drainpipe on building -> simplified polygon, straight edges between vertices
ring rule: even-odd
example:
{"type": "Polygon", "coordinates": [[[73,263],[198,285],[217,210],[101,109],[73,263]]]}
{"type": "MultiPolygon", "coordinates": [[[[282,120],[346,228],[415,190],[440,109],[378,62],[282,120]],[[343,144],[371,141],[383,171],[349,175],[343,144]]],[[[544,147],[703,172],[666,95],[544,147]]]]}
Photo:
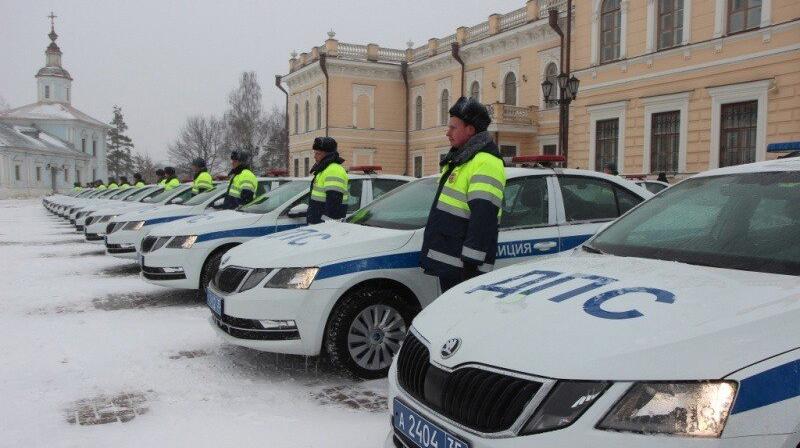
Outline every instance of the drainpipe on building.
{"type": "Polygon", "coordinates": [[[284,93],[285,97],[285,122],[284,135],[286,143],[286,168],[288,172],[290,167],[289,138],[288,136],[289,132],[289,112],[288,108],[289,102],[289,95],[287,91],[282,87],[282,76],[278,75],[275,75],[275,85],[284,93]]]}
{"type": "Polygon", "coordinates": [[[460,86],[460,96],[463,97],[465,93],[464,85],[465,83],[465,65],[459,54],[460,46],[456,41],[451,44],[451,53],[454,59],[459,63],[461,67],[460,86]]]}
{"type": "Polygon", "coordinates": [[[326,61],[327,55],[323,53],[319,55],[319,59],[320,67],[322,71],[325,78],[325,124],[326,122],[325,131],[325,137],[329,136],[329,114],[328,116],[329,108],[329,77],[327,69],[326,61]]]}
{"type": "Polygon", "coordinates": [[[409,105],[410,97],[408,77],[408,63],[404,61],[401,64],[401,74],[405,88],[405,129],[405,150],[404,175],[408,175],[409,166],[410,150],[409,134],[410,134],[409,128],[410,124],[409,115],[409,105]]]}

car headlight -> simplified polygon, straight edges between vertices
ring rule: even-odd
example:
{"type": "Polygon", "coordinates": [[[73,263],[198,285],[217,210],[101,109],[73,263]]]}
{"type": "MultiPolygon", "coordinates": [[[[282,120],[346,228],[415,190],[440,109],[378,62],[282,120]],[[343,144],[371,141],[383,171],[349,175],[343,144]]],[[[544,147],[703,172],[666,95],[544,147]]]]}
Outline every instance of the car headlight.
{"type": "Polygon", "coordinates": [[[144,225],[145,221],[130,221],[126,223],[125,224],[123,228],[125,230],[131,230],[136,231],[141,229],[144,225]]]}
{"type": "Polygon", "coordinates": [[[116,215],[104,215],[106,216],[102,216],[100,220],[97,222],[103,223],[108,222],[112,219],[116,217],[116,215]]]}
{"type": "Polygon", "coordinates": [[[241,292],[251,289],[255,287],[263,281],[266,276],[272,271],[272,269],[259,268],[253,269],[239,290],[241,292]]]}
{"type": "Polygon", "coordinates": [[[612,409],[598,425],[599,429],[645,433],[655,433],[696,437],[719,437],[724,428],[736,391],[736,384],[732,382],[717,381],[713,382],[690,382],[668,383],[656,382],[636,383],[612,409]]]}
{"type": "Polygon", "coordinates": [[[313,268],[282,268],[265,284],[264,288],[276,288],[299,289],[308,289],[316,276],[319,269],[315,267],[313,268]]]}
{"type": "Polygon", "coordinates": [[[186,249],[191,248],[197,239],[197,235],[184,235],[182,236],[176,236],[167,244],[167,248],[180,249],[186,249]]]}
{"type": "Polygon", "coordinates": [[[85,224],[87,227],[93,223],[98,217],[93,215],[89,215],[85,220],[85,224]]]}
{"type": "Polygon", "coordinates": [[[569,426],[581,416],[607,389],[611,383],[607,382],[573,381],[559,381],[552,390],[522,430],[522,434],[530,434],[559,429],[569,426]]]}

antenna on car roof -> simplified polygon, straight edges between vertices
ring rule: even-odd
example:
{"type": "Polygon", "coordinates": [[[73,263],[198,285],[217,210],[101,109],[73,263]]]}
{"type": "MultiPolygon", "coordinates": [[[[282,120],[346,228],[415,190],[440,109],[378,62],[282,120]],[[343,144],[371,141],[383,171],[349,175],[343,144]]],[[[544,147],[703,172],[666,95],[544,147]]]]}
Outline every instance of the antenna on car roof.
{"type": "Polygon", "coordinates": [[[512,163],[520,165],[527,168],[557,168],[556,164],[561,164],[566,163],[566,157],[559,155],[537,155],[533,156],[517,156],[512,158],[512,163]]]}
{"type": "Polygon", "coordinates": [[[366,174],[375,174],[377,172],[382,170],[382,166],[378,165],[360,165],[356,166],[351,166],[348,171],[360,171],[366,174]]]}

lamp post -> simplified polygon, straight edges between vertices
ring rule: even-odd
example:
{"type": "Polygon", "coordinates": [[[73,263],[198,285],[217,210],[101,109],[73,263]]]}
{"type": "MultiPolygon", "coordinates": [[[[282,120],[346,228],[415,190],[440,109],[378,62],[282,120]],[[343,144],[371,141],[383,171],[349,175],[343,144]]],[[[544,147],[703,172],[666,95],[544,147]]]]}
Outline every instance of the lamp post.
{"type": "Polygon", "coordinates": [[[568,152],[569,105],[577,96],[580,81],[574,76],[570,76],[571,21],[572,17],[572,0],[567,0],[567,10],[566,33],[563,32],[558,22],[559,18],[559,13],[557,8],[550,9],[548,19],[550,27],[560,36],[561,42],[560,48],[561,52],[560,63],[561,72],[557,77],[557,85],[546,79],[541,85],[546,104],[559,104],[559,152],[567,159],[568,152]],[[560,93],[553,99],[554,88],[560,93]]]}

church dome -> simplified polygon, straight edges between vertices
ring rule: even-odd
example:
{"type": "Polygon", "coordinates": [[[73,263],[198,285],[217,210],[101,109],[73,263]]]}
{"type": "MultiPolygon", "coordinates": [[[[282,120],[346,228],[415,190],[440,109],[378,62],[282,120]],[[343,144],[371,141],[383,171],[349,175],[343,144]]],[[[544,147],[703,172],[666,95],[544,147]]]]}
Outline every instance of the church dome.
{"type": "Polygon", "coordinates": [[[63,68],[59,66],[45,66],[38,71],[36,75],[37,78],[42,76],[59,77],[67,79],[72,80],[72,79],[68,71],[63,68]]]}

